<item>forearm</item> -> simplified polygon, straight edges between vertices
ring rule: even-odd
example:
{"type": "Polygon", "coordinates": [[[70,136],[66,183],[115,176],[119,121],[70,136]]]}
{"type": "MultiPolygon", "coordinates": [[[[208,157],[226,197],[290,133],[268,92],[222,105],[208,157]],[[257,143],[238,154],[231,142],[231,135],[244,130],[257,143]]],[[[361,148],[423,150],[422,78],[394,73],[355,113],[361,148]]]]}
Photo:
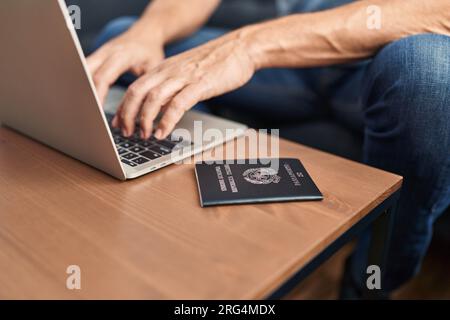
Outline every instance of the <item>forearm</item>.
{"type": "Polygon", "coordinates": [[[137,32],[146,35],[150,38],[159,39],[165,44],[192,34],[206,22],[220,3],[220,0],[153,0],[147,8],[142,16],[133,28],[132,32],[137,32]]]}
{"type": "Polygon", "coordinates": [[[308,67],[329,65],[348,62],[369,57],[386,44],[410,35],[425,33],[434,33],[450,35],[450,0],[363,0],[335,9],[314,13],[294,15],[268,22],[247,27],[239,31],[238,37],[246,43],[256,69],[272,67],[308,67]],[[369,28],[367,24],[369,16],[367,8],[372,5],[377,5],[381,10],[381,28],[377,29],[369,28]]]}

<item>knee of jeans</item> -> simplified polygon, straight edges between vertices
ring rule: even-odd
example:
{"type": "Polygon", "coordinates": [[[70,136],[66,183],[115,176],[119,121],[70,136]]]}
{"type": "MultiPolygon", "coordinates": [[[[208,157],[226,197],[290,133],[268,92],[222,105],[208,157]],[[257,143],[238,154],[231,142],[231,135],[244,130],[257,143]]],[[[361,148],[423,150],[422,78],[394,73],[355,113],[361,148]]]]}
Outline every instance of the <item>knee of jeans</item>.
{"type": "Polygon", "coordinates": [[[107,42],[116,37],[120,35],[126,31],[135,23],[138,18],[130,16],[123,17],[117,18],[109,22],[102,30],[99,35],[96,39],[93,46],[93,51],[97,49],[107,42]]]}
{"type": "Polygon", "coordinates": [[[417,95],[421,94],[434,96],[450,86],[450,37],[442,35],[432,34],[424,34],[404,38],[400,40],[393,42],[382,49],[376,55],[368,69],[366,77],[364,95],[365,100],[370,103],[371,98],[376,99],[381,95],[390,89],[396,88],[395,93],[404,94],[417,95]]]}
{"type": "Polygon", "coordinates": [[[450,37],[442,35],[430,34],[411,36],[394,42],[383,48],[373,59],[368,69],[365,77],[362,95],[362,103],[365,108],[366,121],[374,126],[392,127],[400,124],[418,129],[423,127],[444,126],[448,127],[450,108],[450,37]]]}

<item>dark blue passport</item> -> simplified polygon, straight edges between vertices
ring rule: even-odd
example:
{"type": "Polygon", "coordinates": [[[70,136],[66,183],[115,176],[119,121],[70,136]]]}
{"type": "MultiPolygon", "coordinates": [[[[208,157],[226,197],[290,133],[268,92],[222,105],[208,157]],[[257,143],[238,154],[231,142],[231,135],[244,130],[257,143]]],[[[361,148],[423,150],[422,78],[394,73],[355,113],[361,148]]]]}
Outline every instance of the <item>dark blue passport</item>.
{"type": "Polygon", "coordinates": [[[210,164],[203,162],[196,164],[195,169],[200,197],[201,207],[224,205],[257,203],[322,200],[323,196],[300,161],[296,159],[281,158],[283,159],[258,159],[234,160],[234,163],[225,163],[221,164],[215,163],[210,164]]]}

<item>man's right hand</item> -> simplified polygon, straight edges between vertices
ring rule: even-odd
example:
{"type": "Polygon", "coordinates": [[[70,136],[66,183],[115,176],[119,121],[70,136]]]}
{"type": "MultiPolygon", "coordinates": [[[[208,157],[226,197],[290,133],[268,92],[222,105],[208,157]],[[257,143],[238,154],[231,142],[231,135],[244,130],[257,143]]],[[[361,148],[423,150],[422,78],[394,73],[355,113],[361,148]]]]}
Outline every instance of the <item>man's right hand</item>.
{"type": "Polygon", "coordinates": [[[103,104],[110,88],[117,80],[120,76],[127,72],[131,72],[138,77],[152,69],[164,60],[164,42],[153,34],[151,41],[141,33],[135,30],[131,29],[129,31],[105,44],[90,56],[87,59],[87,63],[94,81],[101,104],[103,104]]]}

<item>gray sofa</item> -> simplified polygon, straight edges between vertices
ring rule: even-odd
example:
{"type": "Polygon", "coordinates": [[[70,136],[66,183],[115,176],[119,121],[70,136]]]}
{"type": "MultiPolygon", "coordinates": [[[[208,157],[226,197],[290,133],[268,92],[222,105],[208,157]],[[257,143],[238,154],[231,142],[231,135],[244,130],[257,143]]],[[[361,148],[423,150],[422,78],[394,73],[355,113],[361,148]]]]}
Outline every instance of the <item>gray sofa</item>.
{"type": "MultiPolygon", "coordinates": [[[[86,49],[104,25],[113,18],[121,16],[139,16],[150,1],[144,0],[66,0],[67,5],[77,5],[81,8],[82,14],[82,28],[79,32],[80,38],[86,49]]],[[[275,16],[275,6],[273,0],[225,0],[209,22],[210,25],[232,28],[240,27],[239,26],[275,16]]]]}

